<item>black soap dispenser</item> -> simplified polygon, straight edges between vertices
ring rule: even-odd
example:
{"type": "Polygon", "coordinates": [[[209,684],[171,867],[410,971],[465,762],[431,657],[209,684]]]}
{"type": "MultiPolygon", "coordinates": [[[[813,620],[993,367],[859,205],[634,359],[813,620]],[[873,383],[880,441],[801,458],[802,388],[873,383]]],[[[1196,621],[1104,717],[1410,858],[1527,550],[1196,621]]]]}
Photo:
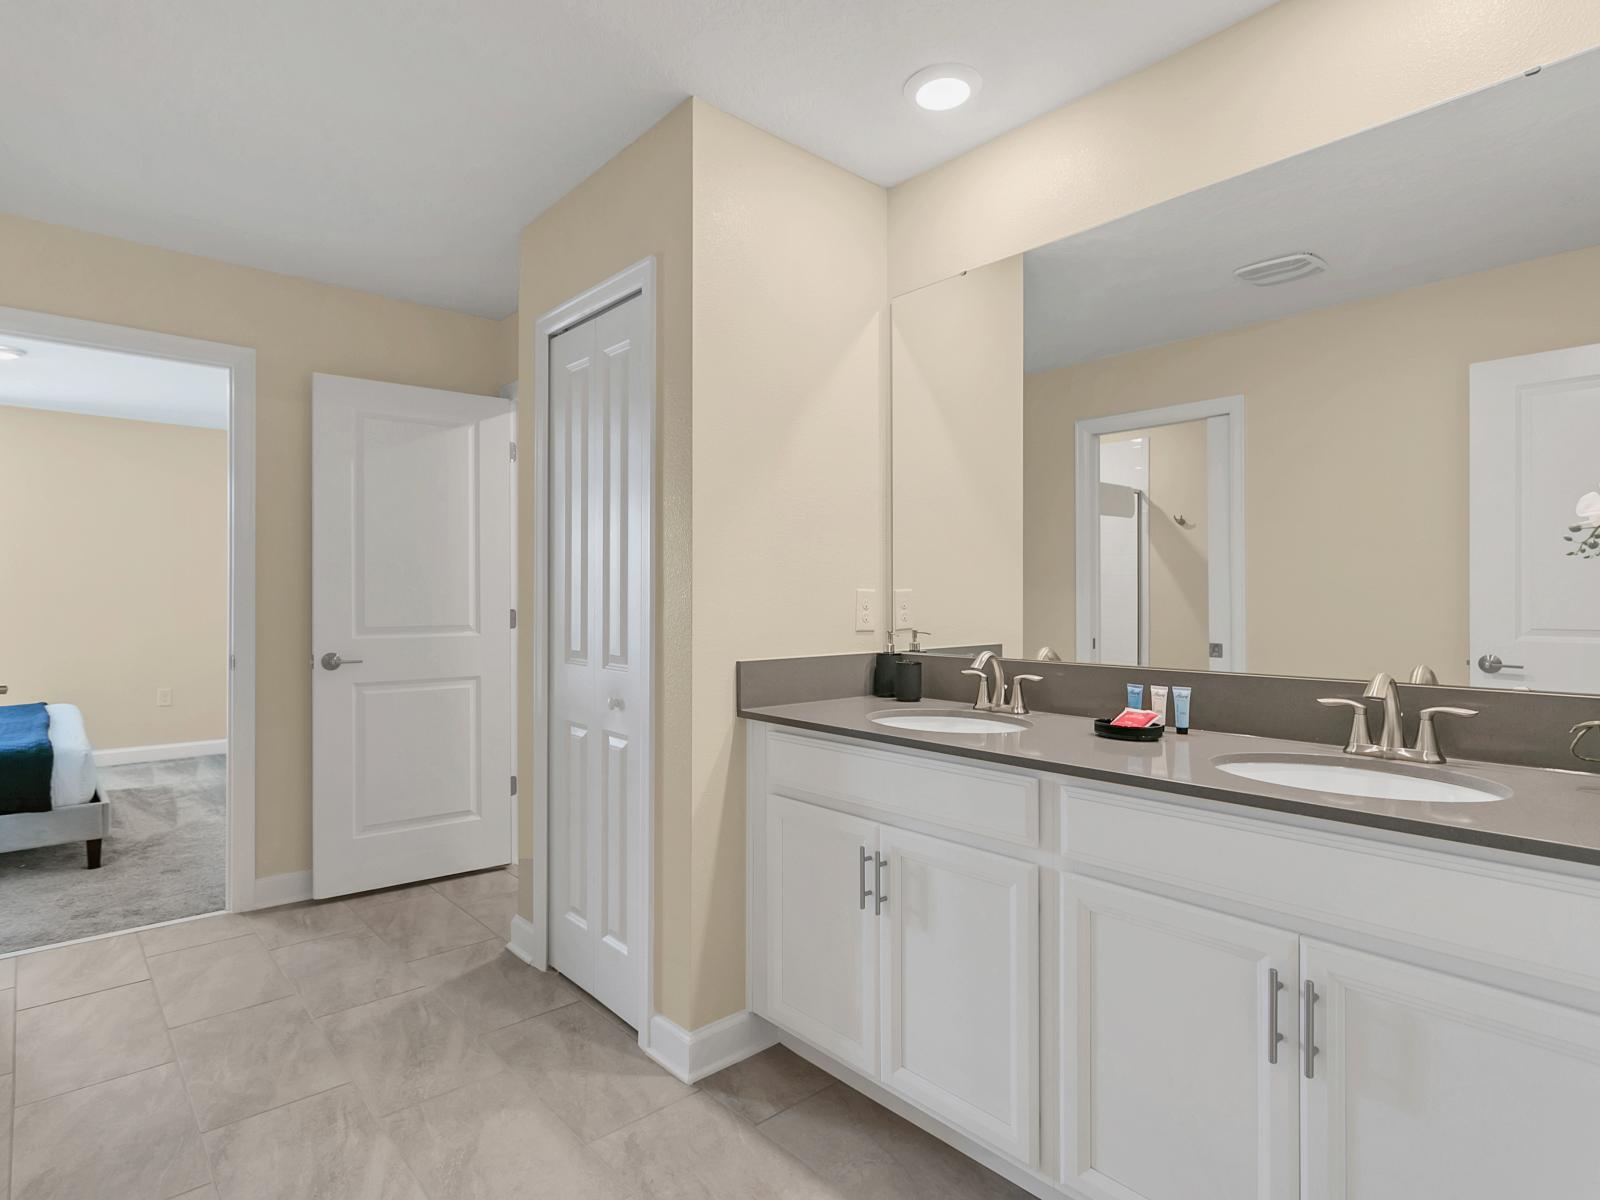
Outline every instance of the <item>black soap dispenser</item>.
{"type": "Polygon", "coordinates": [[[873,676],[873,696],[879,698],[891,699],[895,697],[896,689],[896,676],[897,654],[891,637],[885,649],[876,655],[873,676]]]}

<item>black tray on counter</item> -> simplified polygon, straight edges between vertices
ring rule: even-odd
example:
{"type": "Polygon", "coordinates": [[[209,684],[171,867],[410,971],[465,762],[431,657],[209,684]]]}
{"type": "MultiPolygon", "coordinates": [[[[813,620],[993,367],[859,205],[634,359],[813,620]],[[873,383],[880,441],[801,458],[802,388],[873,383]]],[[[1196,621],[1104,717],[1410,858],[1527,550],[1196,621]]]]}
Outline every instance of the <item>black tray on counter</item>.
{"type": "Polygon", "coordinates": [[[1114,740],[1148,743],[1159,742],[1165,729],[1164,724],[1157,724],[1141,728],[1115,726],[1111,724],[1113,718],[1097,718],[1094,722],[1094,732],[1096,736],[1103,737],[1114,740]]]}

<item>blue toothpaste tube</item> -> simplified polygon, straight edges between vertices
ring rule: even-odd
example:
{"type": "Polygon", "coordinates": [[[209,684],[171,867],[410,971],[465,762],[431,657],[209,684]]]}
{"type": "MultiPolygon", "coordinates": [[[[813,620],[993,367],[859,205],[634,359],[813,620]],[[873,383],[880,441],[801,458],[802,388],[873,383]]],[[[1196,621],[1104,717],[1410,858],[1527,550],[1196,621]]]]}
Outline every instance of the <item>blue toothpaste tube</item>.
{"type": "Polygon", "coordinates": [[[1174,708],[1175,730],[1178,734],[1187,735],[1189,731],[1191,698],[1192,688],[1185,686],[1175,686],[1171,689],[1174,708]]]}
{"type": "Polygon", "coordinates": [[[1142,684],[1130,683],[1127,686],[1127,707],[1136,710],[1143,709],[1143,696],[1144,688],[1142,684]]]}

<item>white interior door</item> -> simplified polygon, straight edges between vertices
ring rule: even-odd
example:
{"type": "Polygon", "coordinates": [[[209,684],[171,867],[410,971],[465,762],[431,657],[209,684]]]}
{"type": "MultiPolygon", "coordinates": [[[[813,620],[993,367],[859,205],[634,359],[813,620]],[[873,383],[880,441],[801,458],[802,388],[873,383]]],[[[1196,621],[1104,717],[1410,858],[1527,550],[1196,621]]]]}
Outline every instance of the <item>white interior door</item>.
{"type": "Polygon", "coordinates": [[[1576,543],[1566,541],[1580,496],[1600,489],[1600,344],[1475,364],[1471,368],[1470,425],[1470,578],[1469,655],[1473,685],[1581,692],[1600,692],[1600,560],[1568,556],[1576,543]]]}
{"type": "Polygon", "coordinates": [[[649,586],[643,549],[652,516],[646,473],[651,448],[647,365],[643,358],[643,300],[636,296],[550,339],[549,483],[549,895],[551,964],[637,1029],[645,1018],[639,984],[644,898],[638,893],[644,870],[643,806],[649,802],[641,742],[649,720],[648,675],[643,653],[649,586]]]}
{"type": "Polygon", "coordinates": [[[1317,990],[1314,1025],[1316,1048],[1311,1079],[1302,1081],[1305,1140],[1304,1200],[1507,1200],[1512,1197],[1577,1200],[1600,1196],[1600,1154],[1594,1145],[1600,1113],[1600,1017],[1415,966],[1307,939],[1303,943],[1303,975],[1317,990]]]}
{"type": "Polygon", "coordinates": [[[1298,939],[1293,933],[1099,881],[1063,876],[1063,1177],[1067,1185],[1099,1200],[1280,1200],[1296,1195],[1298,1159],[1295,1027],[1298,939]]]}
{"type": "Polygon", "coordinates": [[[511,404],[503,399],[318,374],[313,378],[313,895],[327,897],[504,864],[511,858],[513,495],[511,404]]]}

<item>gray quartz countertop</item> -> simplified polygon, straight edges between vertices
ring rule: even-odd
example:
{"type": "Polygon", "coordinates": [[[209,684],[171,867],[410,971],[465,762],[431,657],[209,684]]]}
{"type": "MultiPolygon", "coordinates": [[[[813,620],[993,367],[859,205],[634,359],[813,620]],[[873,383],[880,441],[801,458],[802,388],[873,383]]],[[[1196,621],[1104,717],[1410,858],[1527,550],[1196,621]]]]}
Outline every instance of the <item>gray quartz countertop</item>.
{"type": "Polygon", "coordinates": [[[1313,818],[1600,866],[1600,775],[1454,760],[1441,770],[1471,775],[1510,791],[1509,798],[1479,803],[1421,803],[1328,794],[1246,779],[1220,770],[1214,760],[1229,755],[1313,754],[1357,764],[1327,745],[1196,730],[1184,737],[1169,731],[1158,743],[1131,743],[1096,737],[1090,718],[1044,713],[1029,714],[1030,728],[1003,734],[926,733],[874,724],[870,716],[887,711],[971,711],[947,700],[904,705],[879,698],[858,696],[766,707],[742,708],[738,715],[751,720],[839,735],[902,748],[917,749],[1313,818]]]}

